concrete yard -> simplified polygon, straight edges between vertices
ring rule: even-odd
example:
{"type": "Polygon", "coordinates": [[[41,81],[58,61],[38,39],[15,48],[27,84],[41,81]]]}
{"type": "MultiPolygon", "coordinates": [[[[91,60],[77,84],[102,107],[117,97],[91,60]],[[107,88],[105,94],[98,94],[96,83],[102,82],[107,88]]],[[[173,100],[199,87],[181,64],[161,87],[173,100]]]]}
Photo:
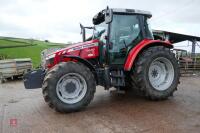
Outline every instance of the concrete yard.
{"type": "Polygon", "coordinates": [[[181,77],[181,83],[179,86],[178,91],[174,93],[174,96],[165,101],[156,102],[148,101],[141,97],[130,94],[121,94],[111,93],[108,91],[104,91],[102,87],[97,87],[97,92],[95,93],[95,97],[91,104],[84,110],[80,112],[65,114],[58,113],[48,107],[46,103],[44,102],[41,89],[33,90],[25,90],[22,81],[9,81],[3,84],[0,84],[0,133],[27,133],[31,132],[40,133],[62,132],[69,133],[89,133],[87,132],[96,133],[127,133],[141,133],[145,132],[156,133],[164,132],[171,133],[178,133],[182,132],[189,133],[200,133],[200,77],[181,77]]]}

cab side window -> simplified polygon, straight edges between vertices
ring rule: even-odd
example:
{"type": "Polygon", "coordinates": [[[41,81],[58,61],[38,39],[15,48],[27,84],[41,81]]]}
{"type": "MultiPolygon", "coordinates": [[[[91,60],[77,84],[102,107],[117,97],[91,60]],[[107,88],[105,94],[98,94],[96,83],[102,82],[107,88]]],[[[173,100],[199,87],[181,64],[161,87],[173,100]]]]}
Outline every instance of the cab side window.
{"type": "Polygon", "coordinates": [[[115,64],[123,64],[125,59],[126,53],[127,52],[123,50],[129,46],[133,45],[132,42],[138,38],[140,34],[140,30],[139,21],[138,17],[134,15],[115,15],[117,14],[113,15],[113,20],[111,24],[110,35],[110,42],[112,45],[112,47],[109,52],[110,52],[110,61],[115,64]]]}

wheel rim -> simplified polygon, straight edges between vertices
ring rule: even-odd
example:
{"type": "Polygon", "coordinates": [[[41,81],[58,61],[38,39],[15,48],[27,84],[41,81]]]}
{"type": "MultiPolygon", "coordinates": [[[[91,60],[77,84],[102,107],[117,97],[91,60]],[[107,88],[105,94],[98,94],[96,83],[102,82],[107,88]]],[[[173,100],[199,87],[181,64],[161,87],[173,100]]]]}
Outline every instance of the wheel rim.
{"type": "Polygon", "coordinates": [[[148,74],[149,80],[151,84],[156,90],[160,91],[164,91],[168,89],[171,85],[174,79],[174,68],[170,60],[166,58],[162,57],[158,57],[160,58],[156,58],[151,64],[149,68],[149,70],[148,74]]]}
{"type": "Polygon", "coordinates": [[[57,83],[56,90],[57,95],[59,99],[65,103],[69,104],[73,104],[78,102],[82,100],[84,97],[87,91],[87,85],[85,80],[84,77],[79,74],[75,73],[68,73],[61,77],[57,83]]]}

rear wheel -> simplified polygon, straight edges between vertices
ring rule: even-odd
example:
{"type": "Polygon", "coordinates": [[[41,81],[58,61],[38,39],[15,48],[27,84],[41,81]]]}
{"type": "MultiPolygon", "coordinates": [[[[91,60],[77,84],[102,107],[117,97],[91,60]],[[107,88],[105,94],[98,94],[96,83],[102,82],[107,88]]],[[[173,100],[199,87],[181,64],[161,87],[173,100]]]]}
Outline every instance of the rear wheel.
{"type": "Polygon", "coordinates": [[[136,88],[143,92],[146,97],[152,100],[162,100],[167,98],[172,95],[177,88],[177,86],[179,82],[179,70],[177,61],[174,55],[170,50],[171,49],[161,46],[154,46],[156,47],[151,47],[146,50],[142,53],[141,54],[137,60],[136,64],[135,64],[133,69],[133,73],[131,77],[133,84],[137,86],[136,88]]]}
{"type": "Polygon", "coordinates": [[[63,112],[71,112],[80,110],[87,106],[90,103],[94,96],[96,86],[95,83],[94,77],[91,71],[85,66],[81,64],[73,62],[65,62],[59,64],[50,70],[47,74],[44,80],[43,87],[43,95],[45,100],[49,105],[50,107],[55,108],[56,111],[63,112]]]}

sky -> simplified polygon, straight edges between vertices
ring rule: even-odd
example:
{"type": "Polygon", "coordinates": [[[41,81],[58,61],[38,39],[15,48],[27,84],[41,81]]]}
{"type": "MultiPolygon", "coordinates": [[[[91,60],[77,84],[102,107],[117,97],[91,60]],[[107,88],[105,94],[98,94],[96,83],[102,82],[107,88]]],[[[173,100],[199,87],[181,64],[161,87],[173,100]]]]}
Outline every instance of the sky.
{"type": "MultiPolygon", "coordinates": [[[[31,38],[43,40],[49,40],[52,42],[60,42],[64,43],[71,42],[79,42],[82,40],[80,32],[79,22],[86,26],[92,26],[92,19],[95,14],[108,6],[111,8],[124,8],[137,9],[151,11],[153,16],[150,22],[153,29],[164,30],[198,36],[200,36],[200,7],[199,9],[200,1],[198,0],[134,0],[0,0],[0,36],[4,36],[26,38],[31,38]]],[[[190,50],[191,49],[183,46],[187,46],[189,42],[185,42],[178,45],[177,46],[184,49],[190,50]]],[[[199,46],[196,50],[200,52],[199,46]]]]}

